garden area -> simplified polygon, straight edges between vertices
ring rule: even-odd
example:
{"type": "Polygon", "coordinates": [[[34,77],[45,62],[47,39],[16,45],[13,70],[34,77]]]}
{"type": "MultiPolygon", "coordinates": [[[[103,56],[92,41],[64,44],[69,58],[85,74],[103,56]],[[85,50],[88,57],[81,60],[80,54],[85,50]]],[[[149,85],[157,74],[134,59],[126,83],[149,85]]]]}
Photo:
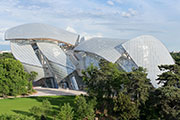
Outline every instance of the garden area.
{"type": "MultiPolygon", "coordinates": [[[[75,96],[45,96],[41,97],[31,97],[19,98],[15,98],[1,99],[0,102],[0,116],[3,115],[7,115],[5,116],[12,115],[20,115],[22,119],[22,116],[26,116],[31,118],[33,115],[30,110],[33,106],[37,106],[38,107],[42,106],[42,104],[43,100],[47,100],[50,104],[51,112],[55,112],[59,110],[59,106],[64,104],[65,103],[70,103],[72,106],[74,103],[75,96]]],[[[48,115],[49,120],[50,119],[53,119],[55,115],[55,114],[51,115],[48,115]]]]}
{"type": "Polygon", "coordinates": [[[179,54],[172,54],[177,64],[171,65],[163,65],[159,66],[159,70],[165,71],[160,75],[158,77],[158,84],[164,84],[158,88],[154,88],[147,77],[146,69],[139,67],[138,69],[134,69],[130,72],[126,72],[118,69],[116,64],[111,63],[104,60],[100,60],[99,68],[92,65],[82,72],[83,76],[82,76],[84,84],[86,85],[85,90],[87,93],[87,95],[71,96],[53,96],[37,97],[15,98],[7,99],[6,96],[15,96],[20,95],[29,94],[33,92],[32,85],[32,81],[35,75],[31,74],[25,73],[21,64],[21,63],[10,58],[6,59],[0,60],[0,70],[7,72],[0,72],[0,95],[5,98],[0,100],[0,120],[92,120],[96,119],[101,120],[180,120],[180,73],[179,54]],[[12,71],[16,69],[17,70],[15,73],[12,71]]]}

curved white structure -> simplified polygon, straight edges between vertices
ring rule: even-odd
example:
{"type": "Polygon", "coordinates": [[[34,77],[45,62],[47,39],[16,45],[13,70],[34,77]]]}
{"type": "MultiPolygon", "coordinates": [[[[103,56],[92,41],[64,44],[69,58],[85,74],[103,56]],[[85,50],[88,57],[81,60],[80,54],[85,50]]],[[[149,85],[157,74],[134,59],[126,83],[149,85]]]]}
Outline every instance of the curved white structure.
{"type": "Polygon", "coordinates": [[[115,63],[119,57],[120,55],[121,57],[121,53],[116,50],[116,46],[120,44],[121,44],[127,40],[116,39],[106,38],[93,38],[89,40],[88,40],[84,42],[83,42],[77,46],[74,50],[77,51],[82,51],[96,54],[111,62],[115,63]]]}
{"type": "Polygon", "coordinates": [[[37,82],[41,81],[47,87],[58,87],[58,86],[67,83],[69,88],[78,90],[81,85],[81,81],[80,78],[81,74],[81,70],[85,69],[91,64],[98,66],[100,59],[104,59],[110,62],[115,63],[122,69],[128,72],[132,71],[132,68],[142,67],[147,69],[148,77],[151,81],[154,87],[159,87],[156,80],[158,74],[162,74],[158,67],[160,65],[167,65],[174,64],[174,61],[165,47],[159,40],[151,36],[147,35],[140,36],[129,40],[122,39],[102,38],[93,38],[89,40],[84,40],[79,43],[79,35],[62,30],[49,25],[34,23],[31,24],[26,24],[15,27],[10,29],[6,31],[5,35],[5,39],[11,41],[11,49],[13,54],[15,58],[21,61],[25,68],[29,72],[34,71],[38,72],[38,76],[36,79],[37,82]]]}
{"type": "Polygon", "coordinates": [[[137,65],[147,69],[148,75],[148,76],[151,80],[152,84],[156,87],[158,87],[157,81],[156,80],[158,75],[162,73],[157,66],[162,65],[174,64],[174,61],[168,51],[166,47],[157,39],[152,36],[144,35],[145,36],[140,36],[136,38],[132,39],[128,41],[123,44],[122,45],[126,51],[131,57],[137,65]]]}
{"type": "Polygon", "coordinates": [[[12,28],[6,31],[5,35],[5,39],[8,40],[15,40],[28,39],[45,40],[52,40],[56,41],[63,42],[73,45],[75,45],[75,44],[79,38],[79,35],[72,33],[69,32],[52,26],[44,24],[38,23],[33,23],[29,24],[26,24],[15,27],[12,28]]]}
{"type": "Polygon", "coordinates": [[[43,67],[42,65],[38,59],[31,45],[26,44],[22,45],[24,44],[20,44],[12,42],[11,43],[11,50],[15,58],[19,60],[25,67],[25,70],[29,72],[30,73],[32,71],[34,71],[38,73],[38,77],[37,75],[36,80],[38,80],[44,77],[45,77],[43,67]]]}
{"type": "MultiPolygon", "coordinates": [[[[154,87],[159,87],[156,80],[158,75],[162,73],[157,66],[161,65],[165,65],[174,64],[174,61],[165,47],[160,41],[152,36],[147,35],[143,35],[133,39],[129,40],[114,39],[106,38],[93,38],[82,43],[75,48],[75,52],[82,52],[86,53],[86,57],[88,58],[89,54],[94,54],[94,56],[98,56],[103,58],[110,62],[116,63],[123,69],[128,72],[129,72],[134,68],[140,67],[140,66],[147,69],[148,76],[151,80],[151,84],[152,83],[154,87]]],[[[89,59],[88,60],[84,60],[85,62],[90,61],[94,61],[89,59]]]]}

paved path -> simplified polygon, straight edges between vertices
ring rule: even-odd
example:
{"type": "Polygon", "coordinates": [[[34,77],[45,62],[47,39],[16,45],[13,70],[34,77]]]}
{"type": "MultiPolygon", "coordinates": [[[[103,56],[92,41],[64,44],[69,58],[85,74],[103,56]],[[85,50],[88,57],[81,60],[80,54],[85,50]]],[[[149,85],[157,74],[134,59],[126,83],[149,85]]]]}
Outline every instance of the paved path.
{"type": "Polygon", "coordinates": [[[67,89],[57,88],[59,89],[48,88],[34,87],[34,89],[38,92],[31,95],[29,96],[51,96],[55,95],[53,96],[58,95],[75,95],[86,94],[86,92],[80,91],[71,90],[67,89]]]}

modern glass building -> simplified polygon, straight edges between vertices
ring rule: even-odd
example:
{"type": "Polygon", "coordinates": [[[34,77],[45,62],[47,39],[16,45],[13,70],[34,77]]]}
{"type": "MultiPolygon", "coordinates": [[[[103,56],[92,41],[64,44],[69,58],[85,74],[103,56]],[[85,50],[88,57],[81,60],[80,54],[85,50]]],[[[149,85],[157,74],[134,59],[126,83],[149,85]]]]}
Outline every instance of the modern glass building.
{"type": "Polygon", "coordinates": [[[81,80],[81,71],[87,68],[91,64],[98,66],[100,59],[104,59],[110,62],[115,63],[122,69],[129,72],[133,69],[131,68],[136,68],[140,66],[147,69],[148,77],[151,81],[154,87],[158,87],[156,80],[158,74],[162,74],[158,67],[160,65],[165,65],[174,64],[174,61],[165,46],[157,39],[152,36],[146,35],[141,36],[128,40],[123,39],[101,38],[93,38],[88,40],[84,40],[80,35],[69,32],[49,25],[36,23],[26,24],[15,27],[10,29],[6,31],[5,36],[5,40],[10,40],[11,44],[11,50],[15,58],[19,60],[23,64],[26,71],[29,72],[34,71],[39,74],[34,82],[35,85],[41,85],[47,87],[51,87],[55,88],[62,87],[68,87],[77,90],[81,89],[83,84],[81,80]]]}

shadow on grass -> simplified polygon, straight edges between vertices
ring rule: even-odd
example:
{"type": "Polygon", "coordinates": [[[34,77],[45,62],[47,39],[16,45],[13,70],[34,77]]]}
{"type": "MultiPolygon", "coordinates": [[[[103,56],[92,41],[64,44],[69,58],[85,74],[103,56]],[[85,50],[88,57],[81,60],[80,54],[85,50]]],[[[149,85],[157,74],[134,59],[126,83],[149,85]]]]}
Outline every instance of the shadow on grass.
{"type": "MultiPolygon", "coordinates": [[[[36,119],[41,119],[37,116],[35,116],[29,112],[17,110],[13,110],[13,112],[15,112],[17,114],[25,116],[32,117],[32,116],[36,119]]],[[[55,120],[52,118],[55,118],[54,115],[48,115],[47,117],[46,115],[46,120],[55,120]]]]}
{"type": "MultiPolygon", "coordinates": [[[[29,99],[33,99],[37,100],[37,101],[42,103],[42,101],[46,99],[51,103],[52,107],[52,109],[48,112],[48,116],[47,119],[49,120],[53,120],[54,116],[56,116],[60,110],[59,106],[64,104],[65,103],[70,103],[71,106],[74,107],[74,102],[75,96],[43,96],[43,97],[41,96],[39,97],[28,97],[29,99]]],[[[15,110],[11,110],[17,114],[19,114],[27,116],[33,116],[33,114],[29,111],[15,110]]]]}
{"type": "Polygon", "coordinates": [[[41,102],[46,99],[51,103],[51,105],[59,107],[59,105],[63,105],[65,103],[70,103],[70,105],[74,106],[74,102],[75,96],[45,96],[41,97],[29,97],[29,98],[37,100],[39,102],[41,102]]]}
{"type": "Polygon", "coordinates": [[[18,114],[24,115],[27,116],[32,116],[34,115],[30,113],[30,112],[18,110],[11,110],[14,112],[18,114]]]}

